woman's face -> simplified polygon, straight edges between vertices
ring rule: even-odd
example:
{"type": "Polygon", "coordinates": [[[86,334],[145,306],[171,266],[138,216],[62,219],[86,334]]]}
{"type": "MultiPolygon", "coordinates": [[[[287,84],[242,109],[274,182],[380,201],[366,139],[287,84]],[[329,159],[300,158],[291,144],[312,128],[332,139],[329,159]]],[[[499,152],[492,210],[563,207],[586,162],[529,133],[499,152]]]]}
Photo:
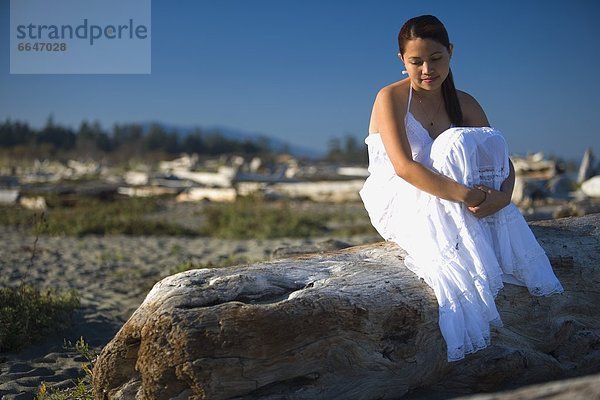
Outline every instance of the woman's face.
{"type": "Polygon", "coordinates": [[[449,74],[449,66],[452,49],[452,44],[448,50],[446,47],[434,40],[417,38],[406,42],[404,53],[402,59],[412,83],[415,88],[419,88],[425,90],[434,90],[440,88],[443,82],[449,74]]]}

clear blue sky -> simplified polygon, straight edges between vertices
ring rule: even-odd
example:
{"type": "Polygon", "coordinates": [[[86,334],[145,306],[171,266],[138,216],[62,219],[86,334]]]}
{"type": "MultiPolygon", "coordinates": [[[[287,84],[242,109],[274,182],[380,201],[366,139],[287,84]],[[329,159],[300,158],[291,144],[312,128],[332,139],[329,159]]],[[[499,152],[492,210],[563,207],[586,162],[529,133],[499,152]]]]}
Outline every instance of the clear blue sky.
{"type": "Polygon", "coordinates": [[[451,63],[457,87],[474,95],[483,106],[492,125],[503,132],[513,153],[540,151],[578,160],[587,146],[592,146],[596,155],[600,157],[600,73],[600,0],[425,1],[279,0],[156,0],[152,1],[152,73],[148,75],[9,75],[9,0],[0,0],[0,109],[0,119],[21,120],[40,128],[52,113],[56,122],[76,128],[84,120],[99,120],[107,130],[116,122],[136,122],[154,120],[174,125],[221,126],[278,137],[291,143],[314,148],[326,148],[329,137],[351,133],[361,141],[366,135],[372,103],[379,88],[401,78],[402,65],[396,56],[398,30],[406,19],[429,12],[444,21],[456,50],[451,63]]]}

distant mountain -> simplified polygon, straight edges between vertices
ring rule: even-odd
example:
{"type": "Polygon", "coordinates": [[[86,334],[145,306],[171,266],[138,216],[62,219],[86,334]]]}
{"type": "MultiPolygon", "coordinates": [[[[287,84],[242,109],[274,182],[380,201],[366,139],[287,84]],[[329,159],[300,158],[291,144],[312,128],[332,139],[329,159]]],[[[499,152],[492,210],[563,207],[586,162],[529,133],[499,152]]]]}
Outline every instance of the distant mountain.
{"type": "Polygon", "coordinates": [[[156,121],[139,123],[146,132],[152,124],[158,124],[168,132],[175,132],[182,137],[185,137],[197,129],[203,132],[209,133],[214,132],[218,132],[225,137],[230,139],[241,140],[249,139],[255,141],[261,137],[265,137],[272,149],[276,152],[281,152],[287,148],[289,153],[295,156],[313,159],[320,158],[324,156],[326,152],[321,149],[317,149],[290,144],[281,139],[270,137],[261,133],[243,131],[223,126],[186,126],[170,124],[156,121]]]}

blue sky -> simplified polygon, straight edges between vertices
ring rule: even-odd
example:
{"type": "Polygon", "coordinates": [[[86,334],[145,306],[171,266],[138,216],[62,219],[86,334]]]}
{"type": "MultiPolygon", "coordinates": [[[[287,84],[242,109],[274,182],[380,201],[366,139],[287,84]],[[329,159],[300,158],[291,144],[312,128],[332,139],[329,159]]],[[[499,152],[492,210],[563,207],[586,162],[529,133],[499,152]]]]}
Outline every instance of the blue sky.
{"type": "Polygon", "coordinates": [[[0,1],[0,119],[21,120],[39,128],[52,113],[56,122],[76,128],[84,120],[99,120],[106,129],[119,122],[158,121],[175,125],[208,127],[218,125],[284,139],[290,143],[325,150],[330,137],[351,134],[361,140],[366,137],[372,103],[379,88],[402,78],[402,64],[397,58],[397,32],[407,18],[428,13],[436,15],[445,23],[455,47],[452,64],[457,87],[474,95],[485,110],[492,125],[504,133],[513,154],[538,151],[578,160],[588,145],[600,156],[599,114],[600,96],[600,23],[600,2],[593,0],[531,1],[453,1],[251,0],[156,0],[152,1],[152,73],[147,75],[10,75],[9,70],[9,0],[0,1]]]}

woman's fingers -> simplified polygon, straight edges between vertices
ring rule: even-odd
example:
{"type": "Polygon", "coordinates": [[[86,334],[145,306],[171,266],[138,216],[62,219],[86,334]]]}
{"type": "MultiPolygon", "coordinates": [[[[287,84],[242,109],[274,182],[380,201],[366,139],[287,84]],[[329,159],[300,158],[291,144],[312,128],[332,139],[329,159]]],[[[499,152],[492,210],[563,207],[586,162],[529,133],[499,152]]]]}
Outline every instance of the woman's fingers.
{"type": "Polygon", "coordinates": [[[476,185],[476,188],[480,190],[484,191],[489,194],[490,194],[495,190],[485,185],[479,184],[481,185],[476,185]]]}
{"type": "Polygon", "coordinates": [[[482,210],[482,207],[478,206],[476,207],[468,207],[469,212],[470,212],[475,216],[479,218],[483,218],[492,214],[494,213],[492,212],[486,212],[482,210]]]}
{"type": "Polygon", "coordinates": [[[486,217],[495,213],[507,205],[506,196],[504,192],[501,192],[484,185],[477,185],[474,187],[487,193],[486,199],[480,204],[476,206],[472,207],[467,207],[468,211],[478,218],[482,218],[486,217]]]}

